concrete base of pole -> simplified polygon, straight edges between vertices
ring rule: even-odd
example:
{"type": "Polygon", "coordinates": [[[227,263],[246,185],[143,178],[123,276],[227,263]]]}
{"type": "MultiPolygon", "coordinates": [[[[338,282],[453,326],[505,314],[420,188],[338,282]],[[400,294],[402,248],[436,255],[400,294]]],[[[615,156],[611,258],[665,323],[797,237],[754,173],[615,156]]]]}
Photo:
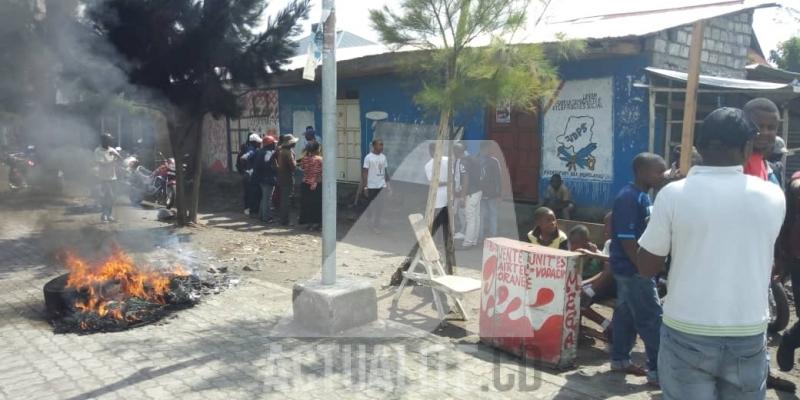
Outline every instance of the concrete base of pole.
{"type": "Polygon", "coordinates": [[[294,321],[305,328],[321,333],[331,335],[366,324],[377,320],[377,298],[375,289],[368,282],[339,276],[334,285],[324,285],[318,280],[296,283],[293,288],[293,309],[294,321]]]}

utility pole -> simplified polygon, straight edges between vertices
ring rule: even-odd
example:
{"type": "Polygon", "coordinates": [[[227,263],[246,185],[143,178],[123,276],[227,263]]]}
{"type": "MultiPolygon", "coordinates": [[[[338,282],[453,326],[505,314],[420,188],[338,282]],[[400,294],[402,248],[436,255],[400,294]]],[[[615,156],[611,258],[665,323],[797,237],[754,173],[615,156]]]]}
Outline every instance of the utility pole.
{"type": "Polygon", "coordinates": [[[697,102],[697,92],[699,84],[699,77],[701,66],[701,56],[704,33],[704,19],[694,23],[692,33],[687,80],[687,87],[685,95],[685,101],[682,131],[681,150],[681,155],[679,163],[680,173],[687,177],[691,164],[691,159],[694,140],[694,136],[697,102]]]}
{"type": "Polygon", "coordinates": [[[333,285],[336,281],[336,261],[337,195],[336,191],[337,169],[336,157],[338,136],[336,120],[337,116],[336,104],[337,80],[335,49],[336,45],[335,0],[323,0],[322,16],[323,38],[322,63],[322,114],[323,150],[323,166],[322,195],[323,208],[322,225],[322,285],[333,285]]]}

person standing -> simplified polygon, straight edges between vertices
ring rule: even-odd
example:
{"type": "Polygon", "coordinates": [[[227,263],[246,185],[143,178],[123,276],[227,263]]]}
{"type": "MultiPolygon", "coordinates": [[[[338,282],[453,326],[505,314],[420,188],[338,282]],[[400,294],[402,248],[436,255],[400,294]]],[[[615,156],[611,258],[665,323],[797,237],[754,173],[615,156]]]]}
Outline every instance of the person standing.
{"type": "Polygon", "coordinates": [[[294,175],[296,168],[296,161],[294,151],[298,139],[290,134],[286,134],[281,139],[282,144],[277,157],[278,177],[278,185],[280,193],[279,208],[279,220],[282,225],[289,226],[291,193],[292,195],[294,184],[294,175]]]}
{"type": "Polygon", "coordinates": [[[753,123],[759,132],[753,141],[753,150],[751,155],[746,161],[743,173],[760,178],[763,180],[768,180],[776,184],[780,185],[780,181],[770,167],[766,159],[774,149],[777,135],[777,131],[780,121],[780,113],[775,103],[768,99],[764,98],[756,98],[746,103],[743,110],[746,117],[753,123]]]}
{"type": "Polygon", "coordinates": [[[779,187],[762,179],[746,175],[742,166],[749,156],[750,147],[756,138],[756,129],[742,110],[731,108],[720,108],[708,115],[699,127],[695,142],[705,165],[692,167],[686,179],[672,183],[661,190],[648,226],[639,241],[639,272],[645,277],[653,277],[664,270],[666,256],[672,256],[664,311],[659,358],[659,370],[664,399],[761,399],[765,398],[768,367],[766,341],[768,294],[775,244],[784,218],[785,200],[779,187]]]}
{"type": "Polygon", "coordinates": [[[638,240],[645,230],[651,213],[651,200],[648,192],[652,189],[660,186],[667,168],[666,163],[660,156],[650,153],[643,153],[636,156],[633,162],[634,182],[627,185],[621,190],[614,201],[612,215],[612,240],[610,250],[610,261],[617,289],[617,300],[612,319],[612,327],[614,334],[611,355],[611,364],[612,370],[640,376],[646,375],[649,384],[658,386],[658,367],[659,333],[661,324],[662,310],[654,278],[640,275],[637,262],[638,240]],[[637,332],[644,342],[647,356],[647,370],[631,363],[631,354],[636,338],[637,332]]]}
{"type": "Polygon", "coordinates": [[[244,214],[248,215],[256,210],[252,210],[258,204],[254,204],[254,185],[252,181],[252,175],[254,163],[254,156],[261,145],[262,139],[257,133],[251,133],[248,138],[247,142],[241,145],[236,165],[237,171],[242,178],[244,195],[244,214]]]}
{"type": "Polygon", "coordinates": [[[453,146],[454,161],[453,168],[453,183],[454,197],[453,202],[455,222],[454,223],[454,240],[464,240],[466,231],[465,192],[463,191],[462,182],[466,173],[466,169],[463,161],[467,154],[465,146],[460,141],[453,146]]]}
{"type": "Polygon", "coordinates": [[[262,222],[269,223],[275,222],[272,215],[271,201],[276,184],[276,172],[277,167],[276,156],[276,138],[268,135],[263,138],[262,147],[255,155],[255,164],[253,174],[253,180],[260,185],[261,191],[261,195],[259,209],[259,217],[262,222]]]}
{"type": "Polygon", "coordinates": [[[317,142],[312,142],[306,148],[306,153],[301,162],[301,167],[303,171],[302,202],[300,213],[299,224],[302,225],[307,224],[309,230],[316,230],[321,227],[322,217],[322,189],[321,185],[322,177],[322,158],[319,153],[321,145],[317,142]]]}
{"type": "Polygon", "coordinates": [[[490,154],[491,149],[494,141],[483,141],[480,146],[479,161],[480,174],[479,185],[482,196],[480,213],[481,219],[479,240],[483,240],[487,237],[493,237],[497,236],[498,216],[498,207],[502,193],[500,164],[499,160],[490,154]]]}
{"type": "MultiPolygon", "coordinates": [[[[795,311],[800,317],[800,172],[794,173],[789,181],[786,194],[787,212],[780,238],[780,253],[784,263],[791,277],[793,297],[795,304],[795,311]]],[[[789,330],[784,332],[777,353],[777,363],[782,371],[789,371],[794,368],[795,360],[795,351],[800,345],[800,322],[796,322],[789,330]]]]}
{"type": "Polygon", "coordinates": [[[480,185],[480,168],[479,161],[475,158],[465,154],[465,149],[463,145],[459,143],[454,147],[454,154],[458,159],[456,165],[455,174],[459,179],[457,193],[460,194],[460,202],[463,207],[464,213],[464,236],[462,244],[462,249],[467,249],[477,246],[480,226],[482,191],[480,185]]]}
{"type": "Polygon", "coordinates": [[[117,150],[112,147],[114,140],[110,133],[105,133],[100,136],[100,145],[95,149],[94,154],[95,161],[98,166],[98,176],[100,180],[101,196],[101,222],[114,222],[113,211],[113,207],[115,199],[114,192],[114,183],[116,180],[116,163],[121,157],[117,150]]]}
{"type": "Polygon", "coordinates": [[[365,215],[370,225],[371,230],[376,234],[380,234],[381,220],[383,209],[383,200],[377,198],[384,188],[390,193],[389,178],[387,173],[388,163],[385,154],[383,154],[384,144],[381,139],[375,138],[372,142],[372,151],[366,155],[364,160],[360,187],[356,194],[355,202],[357,203],[362,191],[367,203],[365,215]]]}

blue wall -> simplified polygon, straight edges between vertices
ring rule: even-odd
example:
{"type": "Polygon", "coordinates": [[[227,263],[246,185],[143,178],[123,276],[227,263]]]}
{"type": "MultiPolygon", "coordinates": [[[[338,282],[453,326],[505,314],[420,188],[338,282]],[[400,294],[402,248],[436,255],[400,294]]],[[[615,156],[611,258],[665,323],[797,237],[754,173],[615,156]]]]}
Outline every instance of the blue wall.
{"type": "MultiPolygon", "coordinates": [[[[635,156],[648,149],[648,93],[645,89],[633,87],[633,82],[642,80],[644,73],[643,69],[648,66],[647,56],[631,56],[633,57],[579,61],[560,65],[559,70],[562,80],[576,80],[609,77],[613,77],[613,172],[613,182],[601,182],[576,179],[565,179],[567,186],[571,189],[574,200],[579,208],[595,207],[610,208],[616,195],[624,185],[633,180],[632,161],[635,156]]],[[[543,177],[540,181],[540,193],[545,193],[550,177],[543,177]]]]}
{"type": "MultiPolygon", "coordinates": [[[[438,115],[426,115],[425,111],[414,103],[413,96],[420,88],[420,83],[395,75],[381,75],[368,77],[339,80],[338,85],[340,91],[357,91],[359,96],[362,132],[362,156],[369,152],[369,144],[373,137],[372,121],[366,119],[365,114],[370,111],[384,111],[389,114],[388,121],[405,123],[438,124],[438,115]]],[[[319,135],[324,137],[325,133],[321,129],[320,85],[315,84],[310,85],[279,88],[280,128],[281,134],[292,133],[296,134],[301,133],[304,127],[293,127],[292,115],[294,111],[311,111],[315,113],[315,126],[319,135]]],[[[455,125],[465,127],[464,140],[482,140],[485,136],[485,114],[482,109],[464,111],[455,118],[455,125]]],[[[477,148],[469,150],[477,152],[477,148]]]]}

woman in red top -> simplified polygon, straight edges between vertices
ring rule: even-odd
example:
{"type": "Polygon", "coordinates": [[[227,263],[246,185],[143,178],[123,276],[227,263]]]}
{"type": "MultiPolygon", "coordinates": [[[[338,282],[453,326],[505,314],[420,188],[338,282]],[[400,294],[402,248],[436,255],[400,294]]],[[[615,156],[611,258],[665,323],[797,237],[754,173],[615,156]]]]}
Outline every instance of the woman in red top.
{"type": "Polygon", "coordinates": [[[301,160],[301,167],[304,173],[302,188],[301,211],[299,222],[302,225],[307,224],[309,230],[318,230],[321,226],[322,190],[321,186],[322,176],[322,159],[320,155],[320,146],[318,142],[308,144],[306,156],[301,160]]]}

